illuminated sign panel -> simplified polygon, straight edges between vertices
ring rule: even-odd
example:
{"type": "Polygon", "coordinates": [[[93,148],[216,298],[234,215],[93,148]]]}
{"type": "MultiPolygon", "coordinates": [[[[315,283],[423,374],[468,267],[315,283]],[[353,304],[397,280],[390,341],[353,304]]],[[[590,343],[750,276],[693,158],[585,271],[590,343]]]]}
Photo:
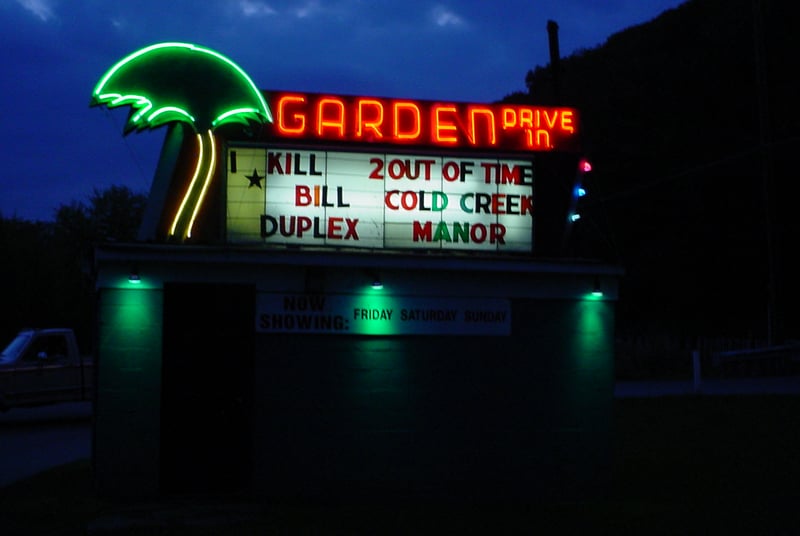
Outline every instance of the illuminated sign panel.
{"type": "Polygon", "coordinates": [[[531,252],[532,246],[534,203],[533,193],[534,169],[531,159],[398,154],[387,152],[351,152],[271,147],[230,147],[227,158],[227,238],[229,243],[391,249],[431,249],[497,252],[531,252]]]}
{"type": "Polygon", "coordinates": [[[533,249],[534,187],[533,153],[552,151],[569,152],[578,150],[578,112],[571,108],[508,104],[480,104],[274,91],[263,92],[274,121],[261,127],[256,146],[227,146],[227,237],[228,243],[347,248],[400,249],[530,253],[533,249]]]}
{"type": "Polygon", "coordinates": [[[265,136],[272,139],[401,145],[514,152],[547,151],[576,151],[577,147],[579,117],[574,108],[507,104],[478,104],[300,93],[267,91],[265,95],[274,114],[274,123],[264,126],[265,136]]]}
{"type": "Polygon", "coordinates": [[[432,298],[401,296],[385,296],[379,293],[367,295],[308,295],[260,293],[257,298],[256,331],[260,333],[319,333],[346,335],[474,335],[509,336],[511,331],[511,309],[509,301],[502,299],[442,297],[432,298]]]}

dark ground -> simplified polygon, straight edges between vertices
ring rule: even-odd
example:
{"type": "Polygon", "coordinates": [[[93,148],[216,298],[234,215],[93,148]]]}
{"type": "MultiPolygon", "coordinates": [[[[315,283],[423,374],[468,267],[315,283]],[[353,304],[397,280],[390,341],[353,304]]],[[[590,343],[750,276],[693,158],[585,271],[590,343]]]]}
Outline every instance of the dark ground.
{"type": "Polygon", "coordinates": [[[19,534],[515,534],[546,533],[567,534],[800,534],[800,396],[686,396],[615,400],[614,484],[607,495],[581,503],[471,504],[282,504],[256,505],[235,497],[174,499],[145,504],[118,504],[94,498],[91,485],[91,468],[88,460],[68,464],[0,489],[0,535],[19,534]]]}

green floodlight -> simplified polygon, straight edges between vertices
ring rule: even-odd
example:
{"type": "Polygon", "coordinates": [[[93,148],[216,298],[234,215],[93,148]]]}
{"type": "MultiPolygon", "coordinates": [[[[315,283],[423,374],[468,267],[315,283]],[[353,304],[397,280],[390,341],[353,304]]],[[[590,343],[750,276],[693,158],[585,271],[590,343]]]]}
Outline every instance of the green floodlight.
{"type": "Polygon", "coordinates": [[[603,296],[604,294],[601,287],[600,278],[596,276],[593,283],[593,288],[591,294],[592,297],[599,298],[603,296]]]}
{"type": "Polygon", "coordinates": [[[382,280],[378,272],[369,271],[368,274],[371,280],[370,288],[373,290],[380,290],[384,288],[382,280]]]}

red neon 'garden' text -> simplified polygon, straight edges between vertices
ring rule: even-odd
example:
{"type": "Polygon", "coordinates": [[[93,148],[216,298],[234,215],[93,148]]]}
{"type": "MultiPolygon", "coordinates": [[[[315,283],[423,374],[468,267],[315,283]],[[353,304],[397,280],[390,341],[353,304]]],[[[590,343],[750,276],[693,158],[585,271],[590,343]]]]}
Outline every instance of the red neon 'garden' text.
{"type": "Polygon", "coordinates": [[[339,142],[375,143],[516,151],[571,151],[577,149],[578,115],[576,109],[561,107],[545,107],[510,104],[471,104],[368,97],[326,95],[290,92],[268,92],[268,99],[276,120],[270,127],[272,137],[319,141],[323,140],[339,142]]]}

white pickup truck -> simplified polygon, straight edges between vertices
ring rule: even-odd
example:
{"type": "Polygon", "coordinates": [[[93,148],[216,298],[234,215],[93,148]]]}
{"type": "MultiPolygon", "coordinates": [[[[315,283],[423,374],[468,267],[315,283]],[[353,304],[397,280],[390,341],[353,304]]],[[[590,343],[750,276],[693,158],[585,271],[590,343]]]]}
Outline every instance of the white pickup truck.
{"type": "Polygon", "coordinates": [[[16,406],[28,406],[91,399],[93,388],[93,360],[89,357],[80,354],[73,330],[59,328],[57,329],[33,329],[20,331],[0,355],[0,412],[16,406]]]}

